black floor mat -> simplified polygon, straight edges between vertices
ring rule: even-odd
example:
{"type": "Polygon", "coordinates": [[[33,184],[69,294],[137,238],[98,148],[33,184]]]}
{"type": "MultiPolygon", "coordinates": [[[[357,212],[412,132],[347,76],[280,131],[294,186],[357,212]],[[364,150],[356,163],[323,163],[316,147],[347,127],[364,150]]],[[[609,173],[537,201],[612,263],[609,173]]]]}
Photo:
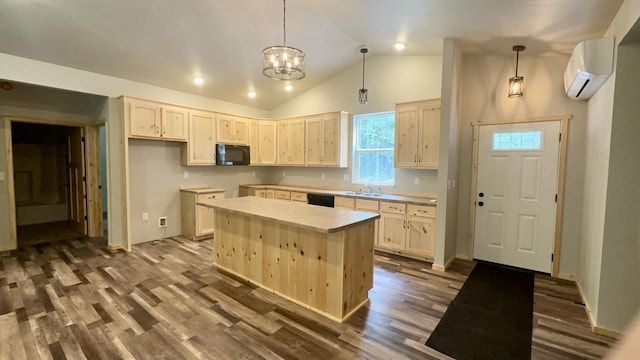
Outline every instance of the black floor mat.
{"type": "Polygon", "coordinates": [[[533,272],[484,262],[478,262],[458,294],[449,306],[443,317],[425,344],[440,352],[459,360],[470,359],[531,359],[531,350],[534,276],[533,272]]]}

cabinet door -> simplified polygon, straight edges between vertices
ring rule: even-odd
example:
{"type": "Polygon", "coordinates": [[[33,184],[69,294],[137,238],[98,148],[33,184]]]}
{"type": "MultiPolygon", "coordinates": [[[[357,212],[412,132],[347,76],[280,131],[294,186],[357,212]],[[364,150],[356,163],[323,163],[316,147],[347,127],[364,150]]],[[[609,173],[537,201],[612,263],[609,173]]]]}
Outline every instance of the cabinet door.
{"type": "Polygon", "coordinates": [[[414,217],[410,216],[407,219],[407,225],[408,225],[406,237],[406,251],[417,255],[432,256],[434,255],[435,223],[435,218],[414,217]]]}
{"type": "Polygon", "coordinates": [[[161,133],[160,129],[161,125],[161,108],[160,104],[136,100],[130,102],[130,137],[155,138],[161,138],[161,133]]]}
{"type": "Polygon", "coordinates": [[[188,165],[215,165],[215,116],[213,113],[197,112],[189,112],[189,131],[188,152],[188,165]]]}
{"type": "Polygon", "coordinates": [[[259,157],[260,149],[259,123],[258,120],[249,120],[249,135],[250,157],[250,164],[255,165],[260,163],[259,157]]]}
{"type": "Polygon", "coordinates": [[[425,168],[438,168],[439,144],[440,120],[440,107],[420,107],[420,124],[421,128],[420,133],[421,137],[418,155],[418,166],[425,168]]]}
{"type": "MultiPolygon", "coordinates": [[[[211,234],[214,232],[214,209],[204,206],[200,205],[196,205],[196,236],[199,236],[211,234]]],[[[224,192],[218,193],[198,194],[197,201],[220,199],[224,199],[224,192]]]]}
{"type": "Polygon", "coordinates": [[[291,123],[288,121],[278,121],[277,128],[277,164],[289,164],[291,161],[291,156],[290,152],[291,146],[291,123]]]}
{"type": "Polygon", "coordinates": [[[334,196],[334,207],[337,208],[341,208],[350,210],[354,210],[355,208],[355,199],[351,197],[334,196]]]}
{"type": "Polygon", "coordinates": [[[396,110],[395,125],[396,134],[395,139],[395,167],[415,167],[417,164],[417,153],[419,133],[419,125],[418,120],[419,116],[417,106],[399,106],[396,110]]]}
{"type": "Polygon", "coordinates": [[[217,128],[217,142],[224,143],[233,143],[234,134],[233,125],[234,119],[232,116],[221,114],[216,114],[217,128]]]}
{"type": "Polygon", "coordinates": [[[275,199],[282,200],[290,201],[291,199],[291,195],[289,191],[279,190],[275,190],[275,199]]]}
{"type": "Polygon", "coordinates": [[[162,138],[168,140],[187,141],[188,129],[188,111],[182,108],[166,106],[162,106],[162,138]]]}
{"type": "Polygon", "coordinates": [[[340,165],[341,139],[341,117],[339,113],[333,115],[323,116],[323,134],[322,138],[323,142],[322,147],[323,150],[322,155],[322,165],[327,166],[336,166],[340,165]]]}
{"type": "Polygon", "coordinates": [[[406,235],[405,220],[405,215],[385,213],[381,213],[379,228],[380,237],[378,245],[389,249],[401,251],[405,249],[405,239],[406,235]]]}
{"type": "Polygon", "coordinates": [[[306,165],[321,165],[322,161],[323,143],[323,119],[320,117],[314,117],[306,119],[306,165]]]}
{"type": "Polygon", "coordinates": [[[300,165],[305,165],[305,120],[295,120],[291,122],[291,164],[300,165]]]}
{"type": "Polygon", "coordinates": [[[248,130],[249,124],[248,119],[242,118],[235,118],[233,125],[233,139],[234,143],[244,145],[248,145],[248,130]]]}
{"type": "Polygon", "coordinates": [[[277,122],[273,121],[259,121],[259,164],[275,164],[277,155],[276,145],[277,131],[277,122]]]}

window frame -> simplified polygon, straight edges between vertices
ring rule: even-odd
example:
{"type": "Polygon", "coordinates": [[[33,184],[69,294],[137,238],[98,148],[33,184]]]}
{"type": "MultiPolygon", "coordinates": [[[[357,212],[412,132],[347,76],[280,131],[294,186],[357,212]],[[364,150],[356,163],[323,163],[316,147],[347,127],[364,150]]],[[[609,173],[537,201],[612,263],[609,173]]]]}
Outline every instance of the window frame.
{"type": "Polygon", "coordinates": [[[395,110],[387,111],[359,114],[353,116],[352,127],[352,132],[353,136],[352,141],[352,170],[351,174],[352,178],[352,184],[364,185],[365,184],[380,186],[386,186],[391,187],[395,186],[395,178],[396,178],[394,162],[391,163],[392,168],[393,178],[391,182],[366,181],[360,180],[359,165],[359,153],[383,153],[390,152],[392,155],[392,159],[395,159],[395,144],[390,148],[368,149],[364,149],[360,150],[358,144],[358,134],[360,126],[360,119],[378,115],[386,114],[388,116],[393,116],[393,120],[394,124],[392,138],[395,143],[395,110]]]}

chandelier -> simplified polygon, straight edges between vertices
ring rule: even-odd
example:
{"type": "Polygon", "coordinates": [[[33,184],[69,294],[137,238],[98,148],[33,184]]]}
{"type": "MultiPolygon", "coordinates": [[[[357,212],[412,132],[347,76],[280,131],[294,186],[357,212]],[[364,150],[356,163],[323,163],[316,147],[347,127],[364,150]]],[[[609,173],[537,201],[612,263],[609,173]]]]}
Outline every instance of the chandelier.
{"type": "Polygon", "coordinates": [[[292,47],[286,46],[286,0],[283,0],[283,45],[270,46],[263,50],[263,74],[268,77],[275,80],[298,80],[305,77],[305,73],[304,69],[305,63],[305,55],[302,50],[292,47]]]}

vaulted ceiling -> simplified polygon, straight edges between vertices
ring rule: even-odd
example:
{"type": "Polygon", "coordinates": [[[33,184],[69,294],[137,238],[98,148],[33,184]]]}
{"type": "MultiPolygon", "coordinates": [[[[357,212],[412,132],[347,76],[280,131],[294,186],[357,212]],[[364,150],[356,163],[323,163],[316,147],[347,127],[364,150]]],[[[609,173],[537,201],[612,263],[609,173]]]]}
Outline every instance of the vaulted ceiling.
{"type": "Polygon", "coordinates": [[[577,42],[602,36],[623,0],[291,0],[287,2],[287,44],[304,50],[307,56],[306,78],[295,82],[292,93],[285,92],[283,83],[263,77],[261,52],[264,47],[282,44],[282,26],[283,4],[278,0],[212,0],[206,1],[138,0],[78,1],[68,0],[2,0],[0,4],[0,52],[154,85],[269,110],[361,61],[360,46],[370,47],[369,56],[441,55],[442,40],[447,37],[460,39],[466,51],[502,54],[511,54],[512,45],[525,44],[530,55],[547,55],[568,54],[577,42]],[[400,53],[391,46],[394,41],[406,42],[407,48],[400,53]],[[192,78],[199,75],[205,77],[205,84],[199,87],[193,84],[192,78]],[[255,90],[258,95],[252,99],[247,97],[248,90],[255,90]]]}

